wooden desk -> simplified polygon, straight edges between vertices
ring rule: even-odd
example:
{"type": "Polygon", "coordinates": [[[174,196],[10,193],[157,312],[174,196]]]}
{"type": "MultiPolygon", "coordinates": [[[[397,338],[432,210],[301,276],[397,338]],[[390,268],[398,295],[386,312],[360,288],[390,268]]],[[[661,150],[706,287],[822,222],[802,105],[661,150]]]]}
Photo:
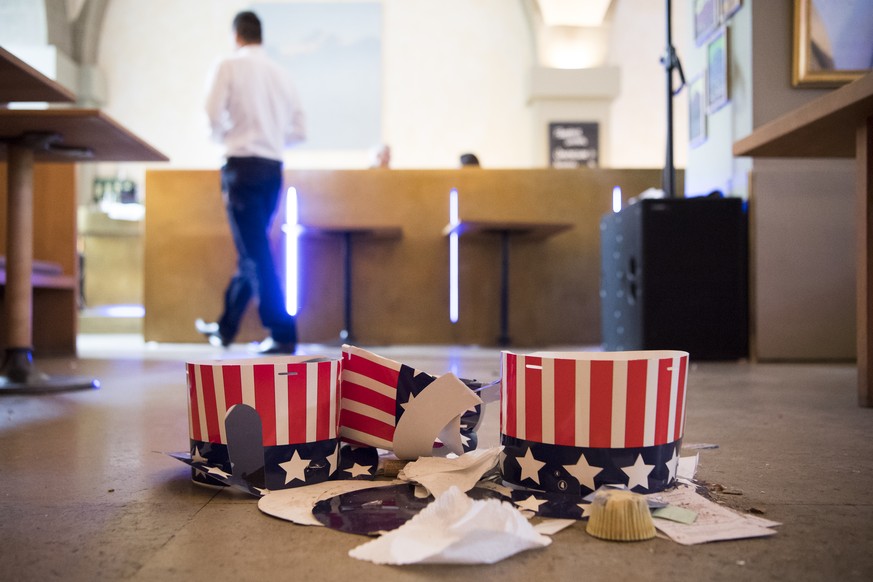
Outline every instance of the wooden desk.
{"type": "Polygon", "coordinates": [[[70,91],[55,81],[43,75],[29,65],[1,47],[0,48],[0,103],[5,103],[21,101],[32,102],[75,102],[75,95],[70,91]]]}
{"type": "Polygon", "coordinates": [[[62,377],[52,378],[38,372],[33,365],[33,296],[32,266],[33,262],[33,172],[35,161],[69,162],[82,161],[167,161],[165,156],[129,132],[119,124],[96,109],[0,110],[0,151],[8,160],[7,262],[5,291],[6,329],[6,355],[0,374],[0,393],[55,391],[98,386],[95,380],[62,377]]]}
{"type": "Polygon", "coordinates": [[[305,224],[300,226],[300,235],[318,237],[339,237],[342,245],[343,277],[343,299],[344,329],[338,334],[341,342],[351,342],[355,340],[352,330],[352,247],[353,237],[377,239],[398,239],[402,237],[402,230],[401,226],[373,225],[323,225],[305,224]]]}
{"type": "Polygon", "coordinates": [[[448,224],[443,231],[444,236],[455,234],[459,236],[494,235],[499,235],[501,239],[500,311],[500,334],[497,341],[499,346],[508,346],[511,342],[508,331],[509,281],[510,239],[512,235],[521,236],[535,240],[546,238],[570,229],[573,225],[568,223],[499,221],[461,221],[456,224],[448,224]]]}
{"type": "Polygon", "coordinates": [[[870,249],[873,226],[873,72],[854,82],[823,96],[756,129],[748,136],[736,142],[733,147],[733,155],[739,156],[794,158],[838,158],[854,157],[856,161],[857,246],[856,251],[857,275],[857,353],[859,406],[873,408],[873,370],[870,366],[873,355],[873,258],[870,249]]]}

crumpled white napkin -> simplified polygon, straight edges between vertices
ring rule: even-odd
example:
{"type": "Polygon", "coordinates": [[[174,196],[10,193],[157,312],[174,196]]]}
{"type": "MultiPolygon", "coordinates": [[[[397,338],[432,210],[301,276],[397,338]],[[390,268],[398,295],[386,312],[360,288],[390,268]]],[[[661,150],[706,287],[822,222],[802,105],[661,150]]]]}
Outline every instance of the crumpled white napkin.
{"type": "Polygon", "coordinates": [[[435,497],[439,497],[452,486],[457,486],[463,493],[473,488],[486,472],[497,465],[499,455],[504,447],[493,447],[491,448],[474,450],[457,457],[422,457],[415,461],[408,463],[398,474],[398,478],[407,481],[411,481],[421,484],[435,497]]]}
{"type": "Polygon", "coordinates": [[[525,550],[548,546],[552,540],[537,532],[524,516],[511,504],[494,499],[472,500],[456,487],[452,487],[401,527],[349,551],[351,557],[380,564],[400,565],[409,564],[492,564],[525,550]]]}

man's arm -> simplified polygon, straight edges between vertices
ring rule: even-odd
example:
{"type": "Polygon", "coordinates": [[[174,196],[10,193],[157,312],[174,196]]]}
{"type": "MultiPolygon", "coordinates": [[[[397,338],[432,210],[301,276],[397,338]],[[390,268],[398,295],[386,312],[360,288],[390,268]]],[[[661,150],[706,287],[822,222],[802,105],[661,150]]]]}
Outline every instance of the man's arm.
{"type": "Polygon", "coordinates": [[[229,81],[227,68],[218,63],[213,69],[208,80],[205,104],[205,110],[208,118],[211,135],[214,141],[221,142],[228,128],[226,123],[227,115],[226,107],[229,89],[229,81]]]}
{"type": "Polygon", "coordinates": [[[286,92],[289,111],[289,119],[284,134],[285,145],[290,146],[304,141],[306,137],[305,118],[296,89],[290,81],[286,81],[286,92]]]}

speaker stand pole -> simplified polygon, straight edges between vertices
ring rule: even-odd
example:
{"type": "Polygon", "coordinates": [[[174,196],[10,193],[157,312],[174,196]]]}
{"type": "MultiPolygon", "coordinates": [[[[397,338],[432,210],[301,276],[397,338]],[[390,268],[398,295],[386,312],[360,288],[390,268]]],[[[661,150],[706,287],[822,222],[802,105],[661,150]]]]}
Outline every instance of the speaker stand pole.
{"type": "Polygon", "coordinates": [[[679,93],[685,84],[684,74],[679,60],[672,43],[672,29],[671,25],[672,15],[671,0],[666,0],[666,53],[661,59],[661,64],[665,67],[667,84],[666,101],[667,106],[666,127],[667,131],[666,148],[666,161],[662,177],[662,188],[667,198],[676,198],[675,170],[673,156],[673,97],[679,93]],[[673,73],[674,69],[678,72],[680,80],[679,88],[673,89],[673,73]]]}

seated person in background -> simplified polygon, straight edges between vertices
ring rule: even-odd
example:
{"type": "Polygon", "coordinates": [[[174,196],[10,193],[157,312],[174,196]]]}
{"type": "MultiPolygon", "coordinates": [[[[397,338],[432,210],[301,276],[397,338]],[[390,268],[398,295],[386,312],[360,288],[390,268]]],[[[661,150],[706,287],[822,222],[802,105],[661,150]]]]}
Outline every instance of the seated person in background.
{"type": "Polygon", "coordinates": [[[460,156],[460,161],[461,167],[479,167],[480,163],[478,158],[475,154],[471,153],[465,153],[460,156]]]}
{"type": "Polygon", "coordinates": [[[389,145],[381,144],[373,149],[372,154],[372,158],[370,166],[371,169],[376,168],[390,168],[391,150],[389,145]]]}

